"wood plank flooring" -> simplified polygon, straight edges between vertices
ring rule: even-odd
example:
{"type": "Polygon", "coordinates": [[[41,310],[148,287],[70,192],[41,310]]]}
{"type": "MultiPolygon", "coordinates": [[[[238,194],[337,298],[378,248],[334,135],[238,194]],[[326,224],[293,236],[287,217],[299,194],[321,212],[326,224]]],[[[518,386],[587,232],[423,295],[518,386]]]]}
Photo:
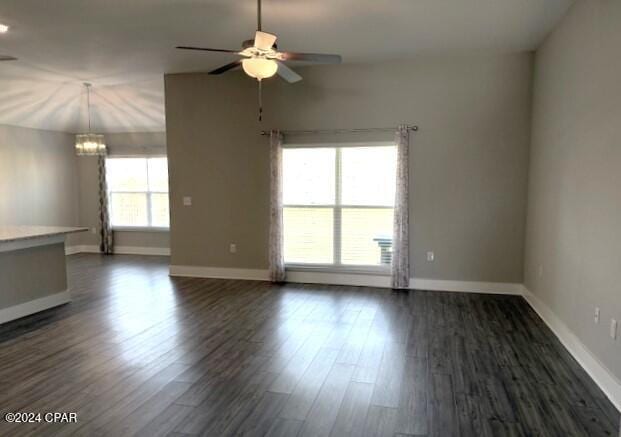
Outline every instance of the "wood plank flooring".
{"type": "Polygon", "coordinates": [[[620,415],[521,297],[416,291],[402,292],[368,288],[290,284],[280,287],[261,282],[168,278],[167,258],[123,256],[75,255],[69,258],[69,281],[75,301],[68,305],[0,326],[0,411],[5,412],[77,412],[77,423],[8,423],[0,418],[0,435],[87,436],[243,435],[260,436],[617,436],[620,415]]]}

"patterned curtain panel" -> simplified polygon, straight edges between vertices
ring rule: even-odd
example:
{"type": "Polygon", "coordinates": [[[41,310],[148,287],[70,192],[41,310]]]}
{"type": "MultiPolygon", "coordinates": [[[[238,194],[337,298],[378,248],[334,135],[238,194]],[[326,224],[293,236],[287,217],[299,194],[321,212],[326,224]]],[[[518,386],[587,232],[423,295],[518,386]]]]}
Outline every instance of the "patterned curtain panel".
{"type": "Polygon", "coordinates": [[[409,204],[408,200],[409,196],[409,128],[404,125],[400,125],[396,133],[397,155],[397,169],[393,232],[392,282],[392,287],[396,289],[404,289],[409,288],[410,269],[409,258],[409,204]]]}
{"type": "Polygon", "coordinates": [[[268,254],[269,258],[269,274],[271,282],[283,282],[285,279],[285,272],[283,248],[283,224],[282,191],[282,147],[283,135],[278,131],[272,131],[270,138],[270,215],[269,248],[268,254]]]}
{"type": "Polygon", "coordinates": [[[104,254],[113,254],[113,233],[110,220],[108,202],[108,196],[106,176],[106,156],[98,156],[98,178],[99,184],[98,188],[99,192],[99,202],[100,234],[100,251],[104,254]]]}

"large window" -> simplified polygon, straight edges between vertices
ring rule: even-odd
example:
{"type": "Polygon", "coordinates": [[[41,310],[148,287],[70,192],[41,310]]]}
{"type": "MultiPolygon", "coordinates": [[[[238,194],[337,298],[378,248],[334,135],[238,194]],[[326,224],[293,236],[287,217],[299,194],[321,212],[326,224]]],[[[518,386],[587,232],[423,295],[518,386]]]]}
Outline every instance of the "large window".
{"type": "Polygon", "coordinates": [[[141,228],[145,227],[164,228],[169,228],[169,208],[168,185],[167,158],[163,157],[148,157],[116,158],[112,157],[106,160],[110,215],[112,227],[141,228]]]}
{"type": "Polygon", "coordinates": [[[396,146],[366,146],[362,147],[337,147],[285,148],[283,152],[284,255],[286,264],[342,266],[387,266],[391,263],[393,216],[396,170],[396,146]]]}

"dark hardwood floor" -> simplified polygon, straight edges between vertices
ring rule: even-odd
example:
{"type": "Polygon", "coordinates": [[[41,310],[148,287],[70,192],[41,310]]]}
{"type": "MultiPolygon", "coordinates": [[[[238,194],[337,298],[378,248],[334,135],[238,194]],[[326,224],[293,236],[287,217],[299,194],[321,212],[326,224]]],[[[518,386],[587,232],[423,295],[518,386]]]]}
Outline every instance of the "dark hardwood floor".
{"type": "Polygon", "coordinates": [[[5,412],[77,412],[77,423],[7,423],[0,418],[0,435],[160,436],[164,435],[385,436],[617,436],[620,415],[521,297],[417,291],[403,292],[367,288],[303,285],[275,286],[260,282],[168,278],[166,258],[151,257],[76,255],[69,258],[69,277],[74,299],[71,304],[0,326],[0,409],[5,412]]]}

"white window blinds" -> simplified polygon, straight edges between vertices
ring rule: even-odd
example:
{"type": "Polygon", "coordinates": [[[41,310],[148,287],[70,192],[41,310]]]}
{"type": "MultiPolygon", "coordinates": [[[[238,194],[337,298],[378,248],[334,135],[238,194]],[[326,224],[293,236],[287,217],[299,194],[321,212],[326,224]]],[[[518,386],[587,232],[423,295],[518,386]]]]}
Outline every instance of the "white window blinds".
{"type": "Polygon", "coordinates": [[[167,158],[163,157],[135,158],[107,158],[106,162],[111,222],[113,227],[144,227],[169,228],[169,207],[167,158]]]}
{"type": "Polygon", "coordinates": [[[393,215],[396,169],[396,146],[360,146],[350,147],[285,148],[283,152],[284,255],[286,264],[304,264],[338,266],[389,266],[391,261],[393,215]]]}

